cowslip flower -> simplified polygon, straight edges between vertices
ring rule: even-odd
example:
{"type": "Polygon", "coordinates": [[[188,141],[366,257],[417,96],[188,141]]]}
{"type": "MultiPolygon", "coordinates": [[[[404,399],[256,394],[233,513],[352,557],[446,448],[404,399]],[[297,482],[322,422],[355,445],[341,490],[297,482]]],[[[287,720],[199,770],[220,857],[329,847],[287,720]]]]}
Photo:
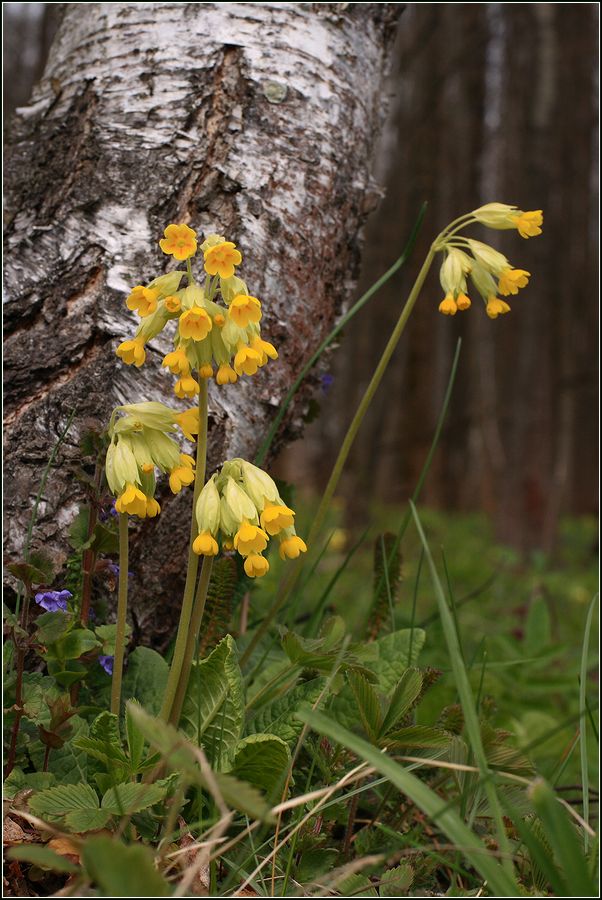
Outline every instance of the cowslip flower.
{"type": "Polygon", "coordinates": [[[165,237],[159,241],[160,248],[166,254],[173,255],[175,259],[182,261],[187,259],[195,254],[197,250],[196,232],[188,226],[184,224],[170,224],[165,228],[164,233],[165,237]]]}
{"type": "Polygon", "coordinates": [[[144,341],[138,338],[127,340],[121,343],[116,350],[116,355],[122,359],[128,366],[133,364],[138,368],[142,366],[146,358],[146,352],[144,346],[144,341]]]}
{"type": "Polygon", "coordinates": [[[240,344],[234,359],[234,370],[239,375],[245,374],[248,375],[254,375],[260,366],[261,356],[259,352],[244,344],[240,344]]]}
{"type": "Polygon", "coordinates": [[[219,366],[216,376],[216,382],[218,385],[222,385],[230,383],[236,383],[238,379],[238,375],[230,365],[223,364],[219,366]]]}
{"type": "Polygon", "coordinates": [[[126,304],[128,308],[133,311],[137,311],[141,318],[146,317],[155,312],[159,295],[158,290],[139,285],[133,288],[127,299],[126,304]]]}
{"type": "Polygon", "coordinates": [[[473,211],[471,215],[478,222],[494,229],[503,230],[516,228],[521,236],[526,238],[538,235],[542,233],[543,215],[542,210],[522,211],[515,206],[501,203],[495,202],[485,205],[473,211]]]}
{"type": "Polygon", "coordinates": [[[204,267],[206,272],[212,276],[218,275],[222,278],[227,279],[234,275],[235,267],[242,262],[242,255],[233,242],[225,241],[209,246],[204,252],[204,267]]]}
{"type": "Polygon", "coordinates": [[[487,315],[492,319],[496,319],[499,315],[503,315],[509,312],[511,308],[508,303],[494,296],[490,296],[487,301],[486,308],[487,315]]]}
{"type": "Polygon", "coordinates": [[[248,577],[262,577],[266,575],[269,570],[269,563],[267,559],[260,554],[254,554],[249,555],[245,560],[244,565],[244,570],[248,577]]]}
{"type": "Polygon", "coordinates": [[[296,535],[292,534],[291,536],[285,537],[280,541],[279,552],[281,559],[295,559],[302,553],[307,552],[307,547],[304,541],[296,535]]]}
{"type": "Polygon", "coordinates": [[[192,484],[194,480],[194,469],[195,461],[191,456],[181,453],[179,464],[171,470],[169,477],[169,483],[172,493],[176,494],[180,492],[183,486],[192,484]]]}
{"type": "Polygon", "coordinates": [[[181,399],[188,398],[192,398],[199,393],[199,383],[191,376],[184,376],[175,383],[174,390],[175,394],[181,399]]]}
{"type": "Polygon", "coordinates": [[[515,269],[510,267],[501,271],[498,284],[498,290],[503,296],[516,295],[520,289],[527,286],[530,275],[528,271],[520,269],[515,269]]]}
{"type": "Polygon", "coordinates": [[[185,339],[191,339],[195,341],[200,341],[204,340],[212,329],[212,321],[206,310],[199,306],[195,306],[181,314],[179,321],[179,332],[181,337],[185,339]]]}
{"type": "Polygon", "coordinates": [[[199,429],[199,412],[198,407],[193,407],[183,412],[176,414],[175,419],[184,435],[189,441],[194,442],[196,434],[198,437],[199,429]]]}
{"type": "Polygon", "coordinates": [[[191,366],[185,351],[181,349],[176,349],[176,350],[165,355],[161,366],[169,368],[172,374],[189,375],[191,366]]]}
{"type": "Polygon", "coordinates": [[[241,294],[234,297],[229,306],[229,315],[238,327],[242,328],[246,328],[251,322],[258,323],[262,317],[260,301],[256,298],[248,295],[241,294]]]}
{"type": "Polygon", "coordinates": [[[61,591],[47,591],[36,593],[34,599],[36,603],[48,612],[67,611],[67,603],[73,596],[71,592],[66,589],[61,591]]]}

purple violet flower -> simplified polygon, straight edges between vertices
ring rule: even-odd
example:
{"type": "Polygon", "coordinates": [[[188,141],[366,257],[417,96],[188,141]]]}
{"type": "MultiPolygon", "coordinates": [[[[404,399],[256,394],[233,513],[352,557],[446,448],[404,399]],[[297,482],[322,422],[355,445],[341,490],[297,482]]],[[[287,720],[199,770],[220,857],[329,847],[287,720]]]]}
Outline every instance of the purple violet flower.
{"type": "Polygon", "coordinates": [[[98,661],[100,665],[108,675],[113,675],[113,670],[114,656],[110,655],[99,655],[98,661]]]}
{"type": "Polygon", "coordinates": [[[61,591],[45,591],[36,594],[34,598],[36,603],[49,612],[63,611],[67,611],[67,601],[73,597],[72,593],[66,589],[61,591]]]}
{"type": "Polygon", "coordinates": [[[323,393],[326,394],[328,393],[334,381],[334,375],[327,373],[321,376],[321,385],[323,393]]]}
{"type": "MultiPolygon", "coordinates": [[[[108,563],[107,568],[115,577],[119,577],[119,565],[114,563],[108,563]]],[[[128,570],[128,577],[133,577],[134,573],[128,570]]]]}

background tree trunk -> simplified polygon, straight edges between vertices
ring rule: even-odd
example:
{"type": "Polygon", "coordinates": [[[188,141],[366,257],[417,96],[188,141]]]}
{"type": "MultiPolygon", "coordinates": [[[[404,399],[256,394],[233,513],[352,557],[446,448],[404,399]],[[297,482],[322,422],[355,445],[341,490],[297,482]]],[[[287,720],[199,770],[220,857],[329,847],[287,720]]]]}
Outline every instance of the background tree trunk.
{"type": "MultiPolygon", "coordinates": [[[[156,245],[168,222],[187,222],[200,232],[217,231],[236,241],[244,255],[244,277],[264,303],[265,334],[279,349],[280,359],[253,378],[222,389],[210,383],[210,467],[235,454],[252,458],[288,386],[316,345],[325,337],[353,288],[358,270],[359,234],[376,195],[370,174],[370,155],[385,112],[382,83],[400,4],[212,3],[63,4],[63,16],[43,77],[28,106],[17,110],[7,159],[6,204],[5,407],[6,413],[5,500],[7,552],[19,554],[43,466],[73,407],[77,409],[75,423],[47,486],[34,539],[64,562],[66,529],[75,514],[81,494],[69,466],[77,457],[78,437],[88,419],[102,425],[116,404],[158,398],[173,403],[172,381],[158,364],[169,343],[162,335],[150,344],[150,357],[141,371],[126,367],[113,354],[117,343],[132,334],[135,322],[123,303],[128,289],[171,267],[156,245]]],[[[179,593],[187,537],[190,493],[184,493],[167,504],[157,522],[142,526],[132,560],[146,558],[133,597],[146,637],[171,627],[179,593]]],[[[298,398],[280,435],[280,443],[299,433],[312,384],[298,398]]]]}

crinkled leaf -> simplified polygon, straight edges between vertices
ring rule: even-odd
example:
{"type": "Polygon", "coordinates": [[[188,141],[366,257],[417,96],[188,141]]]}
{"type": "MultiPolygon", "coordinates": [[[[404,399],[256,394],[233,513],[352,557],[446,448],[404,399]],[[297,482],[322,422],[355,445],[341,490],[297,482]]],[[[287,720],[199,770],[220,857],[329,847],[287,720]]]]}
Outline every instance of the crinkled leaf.
{"type": "Polygon", "coordinates": [[[326,682],[326,678],[320,677],[298,685],[267,705],[260,708],[247,727],[247,733],[269,733],[281,738],[290,745],[294,744],[298,738],[303,726],[301,722],[295,716],[296,711],[306,704],[313,705],[317,700],[326,682]]]}
{"type": "Polygon", "coordinates": [[[212,766],[219,769],[227,762],[241,737],[244,719],[244,702],[241,671],[238,663],[235,641],[228,634],[206,659],[193,666],[182,713],[182,728],[194,741],[202,746],[212,766]]]}
{"type": "Polygon", "coordinates": [[[382,724],[382,712],[378,695],[372,686],[362,674],[350,670],[347,674],[347,680],[355,701],[356,708],[366,733],[372,741],[376,741],[380,732],[382,724]]]}
{"type": "Polygon", "coordinates": [[[414,880],[414,869],[409,865],[403,864],[388,870],[381,876],[379,891],[381,897],[401,897],[406,895],[414,880]]]}
{"type": "Polygon", "coordinates": [[[126,846],[116,839],[104,836],[99,836],[87,839],[82,849],[82,862],[93,881],[108,897],[158,897],[171,895],[171,890],[168,884],[155,868],[152,851],[141,844],[126,846]]]}
{"type": "Polygon", "coordinates": [[[51,717],[49,704],[57,700],[61,693],[53,679],[40,673],[23,673],[23,701],[24,715],[37,725],[49,726],[51,717]]]}
{"type": "Polygon", "coordinates": [[[390,749],[399,749],[403,748],[412,749],[445,749],[451,744],[451,735],[442,729],[434,726],[416,725],[400,729],[387,733],[381,740],[381,744],[390,749]]]}
{"type": "Polygon", "coordinates": [[[424,630],[415,627],[412,634],[412,629],[402,629],[391,633],[375,641],[356,649],[356,653],[361,660],[377,677],[377,688],[383,693],[388,695],[396,686],[406,669],[411,665],[415,664],[426,637],[424,630]],[[412,652],[410,660],[410,642],[412,646],[412,652]]]}
{"type": "Polygon", "coordinates": [[[336,881],[336,889],[342,896],[351,897],[379,897],[378,893],[370,880],[367,876],[358,873],[354,873],[336,881]]]}

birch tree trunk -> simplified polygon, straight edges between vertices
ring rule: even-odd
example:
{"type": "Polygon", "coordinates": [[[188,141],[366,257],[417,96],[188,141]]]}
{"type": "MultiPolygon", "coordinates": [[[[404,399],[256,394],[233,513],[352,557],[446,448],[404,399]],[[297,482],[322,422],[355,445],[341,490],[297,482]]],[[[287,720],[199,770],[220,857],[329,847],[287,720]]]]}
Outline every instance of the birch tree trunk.
{"type": "MultiPolygon", "coordinates": [[[[17,110],[6,161],[5,407],[6,411],[6,551],[15,557],[22,547],[42,468],[73,407],[76,419],[44,494],[34,538],[64,562],[68,549],[64,538],[81,496],[69,464],[77,458],[78,436],[86,422],[105,423],[110,410],[119,403],[159,398],[173,404],[172,381],[158,365],[168,343],[161,337],[151,343],[148,362],[140,371],[124,366],[114,355],[115,346],[133,332],[134,318],[123,303],[130,288],[171,267],[156,245],[168,222],[187,222],[200,232],[216,231],[235,241],[244,253],[244,276],[263,302],[265,334],[279,349],[280,359],[255,377],[223,389],[210,384],[210,467],[234,454],[252,458],[294,376],[330,328],[351,294],[358,271],[360,230],[378,194],[370,178],[370,156],[386,108],[381,89],[400,4],[220,3],[68,3],[45,70],[29,106],[17,110]]],[[[140,576],[134,594],[149,631],[171,628],[174,611],[166,612],[164,586],[169,578],[169,606],[177,606],[190,507],[189,493],[166,503],[159,521],[142,525],[132,558],[153,557],[155,570],[140,576]]],[[[281,443],[299,435],[311,385],[298,398],[278,438],[281,443]]]]}

